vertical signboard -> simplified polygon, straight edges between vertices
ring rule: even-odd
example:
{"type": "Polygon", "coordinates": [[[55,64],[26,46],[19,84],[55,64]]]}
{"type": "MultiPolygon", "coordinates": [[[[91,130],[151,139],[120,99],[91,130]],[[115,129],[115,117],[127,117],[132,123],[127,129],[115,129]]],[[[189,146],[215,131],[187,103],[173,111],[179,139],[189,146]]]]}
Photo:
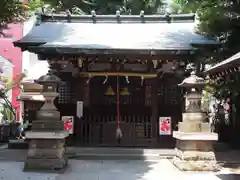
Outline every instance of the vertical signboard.
{"type": "Polygon", "coordinates": [[[80,119],[83,115],[83,101],[77,101],[77,111],[76,109],[77,117],[80,119]]]}
{"type": "Polygon", "coordinates": [[[172,134],[172,130],[171,126],[172,122],[171,121],[171,117],[159,117],[159,135],[170,135],[172,134]]]}
{"type": "Polygon", "coordinates": [[[64,130],[68,132],[70,133],[68,134],[73,134],[74,128],[74,117],[72,116],[62,116],[62,120],[64,123],[64,130]]]}

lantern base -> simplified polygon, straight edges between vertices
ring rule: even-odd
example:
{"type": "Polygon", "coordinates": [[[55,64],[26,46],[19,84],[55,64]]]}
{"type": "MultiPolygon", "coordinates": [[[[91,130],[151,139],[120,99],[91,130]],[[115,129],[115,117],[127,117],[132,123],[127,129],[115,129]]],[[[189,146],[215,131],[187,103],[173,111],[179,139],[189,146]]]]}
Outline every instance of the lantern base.
{"type": "Polygon", "coordinates": [[[182,170],[189,171],[215,171],[217,168],[215,155],[214,151],[213,144],[218,138],[218,134],[214,133],[198,132],[182,132],[176,131],[174,132],[173,133],[173,137],[176,138],[176,156],[173,163],[180,169],[182,170]]]}
{"type": "Polygon", "coordinates": [[[66,168],[68,164],[68,160],[65,154],[66,149],[65,148],[65,139],[68,135],[68,133],[63,131],[61,132],[29,132],[25,135],[29,141],[29,146],[27,158],[25,162],[24,171],[33,171],[37,172],[42,171],[42,172],[55,171],[61,171],[66,168]]]}
{"type": "Polygon", "coordinates": [[[218,164],[216,160],[188,160],[190,161],[183,160],[177,157],[174,157],[172,161],[173,165],[179,169],[179,170],[184,171],[192,171],[197,172],[195,171],[202,172],[216,172],[221,170],[221,166],[218,164]]]}

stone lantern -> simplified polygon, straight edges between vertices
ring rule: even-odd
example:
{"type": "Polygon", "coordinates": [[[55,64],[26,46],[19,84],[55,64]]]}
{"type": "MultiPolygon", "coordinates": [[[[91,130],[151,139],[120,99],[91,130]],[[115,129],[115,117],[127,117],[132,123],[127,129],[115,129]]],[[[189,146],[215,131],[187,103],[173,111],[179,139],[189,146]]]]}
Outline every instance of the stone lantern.
{"type": "Polygon", "coordinates": [[[50,72],[48,74],[41,77],[37,80],[35,82],[43,86],[42,94],[45,100],[45,103],[42,107],[36,114],[36,120],[33,120],[32,127],[32,131],[26,133],[26,137],[29,142],[29,146],[27,158],[25,162],[25,170],[37,171],[41,170],[45,171],[52,170],[61,170],[67,166],[67,159],[65,155],[65,140],[68,134],[64,129],[64,125],[60,118],[60,114],[54,105],[54,100],[58,95],[57,91],[57,87],[61,82],[61,80],[50,72]]]}
{"type": "Polygon", "coordinates": [[[202,112],[201,107],[201,98],[202,90],[204,86],[204,79],[198,76],[193,72],[190,77],[186,78],[179,86],[184,88],[187,92],[185,97],[188,102],[186,106],[185,111],[182,116],[182,122],[179,122],[178,131],[173,131],[173,137],[176,138],[176,156],[174,160],[175,165],[184,170],[216,170],[216,163],[214,151],[213,147],[213,143],[218,140],[218,134],[211,132],[210,124],[204,121],[207,117],[205,113],[202,112]]]}

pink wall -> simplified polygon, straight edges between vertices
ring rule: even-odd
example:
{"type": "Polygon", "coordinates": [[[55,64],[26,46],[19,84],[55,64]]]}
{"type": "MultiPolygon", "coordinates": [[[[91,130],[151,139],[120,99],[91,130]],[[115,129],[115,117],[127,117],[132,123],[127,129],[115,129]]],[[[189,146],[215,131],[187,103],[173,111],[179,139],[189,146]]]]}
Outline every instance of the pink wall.
{"type": "MultiPolygon", "coordinates": [[[[6,38],[0,37],[0,56],[4,56],[4,57],[12,62],[13,66],[13,78],[17,77],[15,76],[22,72],[22,53],[20,49],[15,47],[14,46],[12,42],[20,39],[23,35],[23,25],[21,24],[10,24],[8,29],[4,30],[4,31],[7,35],[11,35],[11,37],[10,38],[6,38]]],[[[16,100],[16,97],[19,95],[20,91],[18,88],[14,88],[12,92],[12,103],[15,109],[16,108],[18,112],[19,111],[19,105],[20,105],[19,101],[16,100]]],[[[18,113],[17,111],[17,115],[19,114],[19,112],[18,113]]]]}

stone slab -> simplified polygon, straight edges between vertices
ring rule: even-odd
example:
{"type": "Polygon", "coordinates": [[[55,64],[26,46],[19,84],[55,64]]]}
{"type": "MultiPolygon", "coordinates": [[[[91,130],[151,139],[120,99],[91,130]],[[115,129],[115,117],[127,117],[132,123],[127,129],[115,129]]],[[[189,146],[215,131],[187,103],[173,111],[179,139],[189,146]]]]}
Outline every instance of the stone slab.
{"type": "Polygon", "coordinates": [[[41,108],[40,110],[36,112],[36,116],[37,120],[43,120],[56,121],[60,121],[61,119],[60,112],[56,110],[44,109],[41,108]]]}
{"type": "Polygon", "coordinates": [[[212,141],[200,140],[197,141],[193,140],[182,140],[176,139],[176,148],[181,150],[184,151],[195,151],[206,152],[213,151],[214,147],[213,149],[213,143],[212,141]]]}
{"type": "Polygon", "coordinates": [[[22,139],[18,139],[16,140],[10,140],[8,144],[8,148],[11,149],[27,149],[28,147],[28,142],[22,139]]]}
{"type": "Polygon", "coordinates": [[[200,140],[217,141],[218,139],[218,135],[217,133],[213,133],[199,132],[188,132],[184,133],[186,132],[173,131],[173,137],[177,139],[184,140],[200,140]]]}
{"type": "Polygon", "coordinates": [[[193,172],[200,171],[207,171],[216,172],[221,170],[221,166],[216,163],[218,162],[214,161],[188,161],[182,160],[178,158],[175,158],[171,160],[174,166],[175,165],[179,170],[184,171],[195,171],[193,172]]]}
{"type": "Polygon", "coordinates": [[[200,122],[196,122],[190,121],[188,122],[179,122],[179,132],[187,132],[185,133],[194,132],[210,133],[211,132],[211,128],[209,123],[200,122]]]}
{"type": "Polygon", "coordinates": [[[177,156],[180,160],[193,161],[216,161],[215,153],[212,151],[207,152],[197,151],[182,151],[178,149],[176,149],[176,158],[177,156]]]}
{"type": "Polygon", "coordinates": [[[203,122],[201,121],[205,120],[206,116],[206,114],[201,112],[191,112],[193,113],[189,112],[186,112],[182,114],[183,123],[184,122],[190,122],[188,121],[197,122],[203,122]]]}
{"type": "Polygon", "coordinates": [[[55,149],[60,148],[64,148],[65,146],[65,139],[30,139],[29,142],[29,148],[35,148],[40,149],[51,148],[55,149]]]}
{"type": "Polygon", "coordinates": [[[208,123],[201,123],[201,132],[207,133],[211,132],[211,125],[208,123]]]}
{"type": "Polygon", "coordinates": [[[29,149],[28,150],[28,158],[33,158],[46,159],[59,158],[63,157],[65,152],[65,148],[49,149],[39,149],[31,148],[29,149]]]}
{"type": "Polygon", "coordinates": [[[179,122],[179,131],[182,132],[201,132],[201,126],[200,122],[179,122]]]}
{"type": "Polygon", "coordinates": [[[32,124],[32,131],[51,131],[49,132],[58,131],[63,131],[64,129],[64,123],[63,121],[59,121],[43,120],[36,120],[38,121],[34,121],[32,124]]]}
{"type": "Polygon", "coordinates": [[[27,131],[25,137],[28,139],[64,139],[69,136],[69,133],[65,131],[53,132],[41,132],[29,131],[28,133],[27,131]]]}

